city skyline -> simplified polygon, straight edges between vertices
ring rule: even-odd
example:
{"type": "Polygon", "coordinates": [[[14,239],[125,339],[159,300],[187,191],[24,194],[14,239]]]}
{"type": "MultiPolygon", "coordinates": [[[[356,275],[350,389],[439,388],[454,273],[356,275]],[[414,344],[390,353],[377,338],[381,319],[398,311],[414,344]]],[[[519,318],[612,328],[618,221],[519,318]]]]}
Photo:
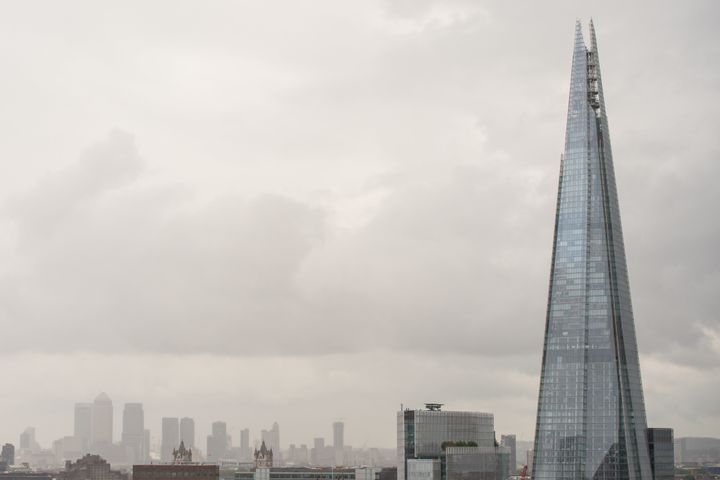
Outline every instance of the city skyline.
{"type": "Polygon", "coordinates": [[[454,410],[494,412],[498,433],[531,440],[535,424],[554,207],[567,101],[571,29],[576,19],[594,18],[602,42],[603,69],[621,203],[649,425],[674,427],[676,437],[719,435],[720,353],[718,223],[717,99],[717,2],[678,4],[558,1],[543,5],[457,0],[318,2],[309,7],[272,1],[251,3],[129,2],[105,8],[87,0],[66,2],[11,2],[0,17],[0,48],[8,74],[0,80],[3,138],[0,144],[0,323],[3,341],[0,358],[9,378],[0,411],[13,413],[0,426],[0,441],[14,443],[29,425],[43,446],[72,433],[74,403],[91,402],[104,390],[114,402],[113,435],[118,442],[124,403],[142,402],[145,422],[158,442],[162,417],[194,417],[196,443],[203,451],[212,421],[226,420],[235,444],[243,427],[254,437],[278,421],[283,445],[308,443],[321,434],[330,445],[333,420],[345,419],[344,445],[393,446],[393,417],[399,406],[439,400],[454,410]]]}
{"type": "MultiPolygon", "coordinates": [[[[132,448],[148,448],[166,462],[171,456],[172,449],[177,447],[182,440],[188,448],[196,449],[207,455],[205,440],[198,437],[196,423],[194,417],[161,417],[159,426],[155,428],[145,422],[144,407],[143,402],[125,402],[118,408],[122,414],[116,415],[113,400],[105,391],[96,396],[94,403],[80,402],[75,403],[73,422],[74,428],[58,439],[62,440],[70,436],[77,438],[84,452],[98,453],[97,449],[105,447],[108,443],[108,438],[104,435],[99,445],[92,434],[93,426],[96,422],[93,405],[100,400],[103,418],[114,418],[112,428],[108,429],[111,436],[110,444],[126,444],[132,448]],[[151,445],[135,447],[138,441],[142,445],[144,435],[146,431],[151,432],[151,445]],[[111,410],[106,410],[109,403],[111,410]],[[163,441],[167,436],[167,444],[163,441]]],[[[208,434],[212,435],[215,425],[221,425],[229,441],[224,448],[237,447],[258,448],[264,440],[269,448],[273,448],[277,451],[286,451],[290,445],[311,445],[314,438],[324,438],[331,448],[343,447],[344,429],[345,423],[341,420],[332,420],[329,424],[330,434],[319,431],[313,432],[311,438],[289,441],[284,444],[279,443],[280,427],[278,422],[273,422],[270,429],[258,429],[256,434],[244,424],[234,424],[222,419],[217,419],[208,426],[208,434]],[[320,433],[324,433],[324,437],[316,437],[320,433]],[[336,438],[340,440],[339,444],[335,445],[336,438]]],[[[44,444],[37,440],[38,426],[30,425],[17,434],[18,438],[29,434],[27,442],[35,444],[35,449],[50,449],[55,438],[44,444]]],[[[24,444],[21,440],[8,442],[18,445],[24,444]]],[[[385,444],[371,447],[388,448],[385,444]]],[[[200,427],[199,432],[205,431],[200,427]]]]}

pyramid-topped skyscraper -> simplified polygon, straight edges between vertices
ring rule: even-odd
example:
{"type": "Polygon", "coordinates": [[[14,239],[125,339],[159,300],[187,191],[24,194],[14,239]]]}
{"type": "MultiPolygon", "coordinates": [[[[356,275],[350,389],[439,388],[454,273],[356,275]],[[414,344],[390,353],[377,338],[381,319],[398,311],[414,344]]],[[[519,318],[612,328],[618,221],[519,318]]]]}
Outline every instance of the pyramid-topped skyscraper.
{"type": "Polygon", "coordinates": [[[594,27],[590,22],[590,48],[585,45],[579,21],[576,27],[564,153],[561,160],[547,316],[535,440],[535,449],[532,476],[536,480],[557,479],[652,479],[646,431],[646,418],[617,193],[594,27]]]}

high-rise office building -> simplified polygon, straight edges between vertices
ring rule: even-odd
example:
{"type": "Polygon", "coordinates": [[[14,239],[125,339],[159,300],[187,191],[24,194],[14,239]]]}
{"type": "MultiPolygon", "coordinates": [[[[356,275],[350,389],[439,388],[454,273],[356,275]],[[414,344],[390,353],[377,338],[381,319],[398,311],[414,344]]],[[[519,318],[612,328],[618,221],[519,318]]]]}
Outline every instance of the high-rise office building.
{"type": "Polygon", "coordinates": [[[13,444],[7,443],[2,446],[2,449],[0,455],[0,462],[4,463],[5,467],[14,465],[15,461],[15,448],[13,444]]]}
{"type": "Polygon", "coordinates": [[[20,435],[19,442],[19,446],[20,450],[29,450],[31,445],[35,440],[35,427],[27,427],[20,435]]]}
{"type": "Polygon", "coordinates": [[[149,429],[144,429],[144,434],[143,457],[147,460],[144,461],[149,461],[150,457],[150,449],[151,437],[151,433],[149,429]]]}
{"type": "Polygon", "coordinates": [[[161,460],[164,462],[169,462],[173,460],[172,451],[178,447],[180,442],[179,435],[179,422],[177,417],[162,417],[161,460]]]}
{"type": "Polygon", "coordinates": [[[123,428],[121,436],[121,443],[125,446],[129,453],[128,463],[143,463],[148,460],[144,456],[144,433],[145,429],[144,424],[144,412],[142,403],[126,403],[123,412],[123,428]]]}
{"type": "Polygon", "coordinates": [[[333,422],[333,444],[335,459],[334,466],[345,465],[344,452],[344,423],[340,421],[333,422]]]}
{"type": "Polygon", "coordinates": [[[104,448],[113,444],[113,406],[112,401],[106,393],[102,391],[95,399],[93,403],[92,418],[92,444],[96,449],[97,447],[104,448]]]}
{"type": "Polygon", "coordinates": [[[252,454],[250,447],[250,432],[248,428],[246,428],[240,431],[240,441],[241,461],[250,461],[252,454]]]}
{"type": "Polygon", "coordinates": [[[280,447],[279,426],[277,422],[274,422],[270,430],[261,430],[261,441],[265,442],[267,448],[272,449],[276,456],[280,451],[280,447]]]}
{"type": "Polygon", "coordinates": [[[78,438],[81,443],[83,452],[87,452],[92,441],[92,427],[93,403],[76,403],[74,407],[74,437],[78,438]]]}
{"type": "Polygon", "coordinates": [[[274,464],[277,466],[281,465],[280,444],[280,439],[279,426],[277,422],[274,422],[270,430],[261,430],[261,441],[265,443],[267,448],[273,450],[274,460],[274,464]]]}
{"type": "Polygon", "coordinates": [[[517,467],[517,452],[516,435],[501,435],[501,445],[510,448],[509,463],[509,471],[514,472],[517,467]]]}
{"type": "Polygon", "coordinates": [[[344,449],[344,423],[340,421],[333,422],[333,447],[337,449],[344,449]]]}
{"type": "Polygon", "coordinates": [[[331,467],[336,464],[335,450],[333,446],[325,444],[325,438],[319,437],[314,439],[313,446],[310,453],[310,463],[315,466],[331,467]]]}
{"type": "Polygon", "coordinates": [[[220,421],[212,422],[212,434],[207,437],[207,460],[213,462],[218,461],[226,457],[228,449],[227,423],[220,421]]]}
{"type": "Polygon", "coordinates": [[[426,404],[426,410],[416,410],[406,409],[397,413],[397,480],[454,480],[462,478],[491,478],[504,479],[507,473],[509,449],[495,445],[494,416],[489,413],[460,411],[442,411],[439,404],[426,404]],[[442,468],[451,465],[452,469],[442,468]]]}
{"type": "Polygon", "coordinates": [[[648,428],[647,435],[653,476],[653,480],[674,480],[675,474],[673,428],[648,428]]]}
{"type": "Polygon", "coordinates": [[[19,448],[21,452],[25,451],[29,451],[34,452],[40,450],[40,446],[36,440],[36,431],[34,427],[28,427],[20,434],[19,448]]]}
{"type": "Polygon", "coordinates": [[[183,441],[186,448],[191,449],[195,448],[195,427],[194,420],[188,417],[184,417],[180,419],[180,440],[183,441]]]}
{"type": "Polygon", "coordinates": [[[561,158],[555,229],[534,451],[533,479],[648,479],[652,478],[646,434],[646,418],[615,178],[594,26],[590,22],[590,48],[585,46],[579,21],[576,27],[564,154],[561,158]]]}

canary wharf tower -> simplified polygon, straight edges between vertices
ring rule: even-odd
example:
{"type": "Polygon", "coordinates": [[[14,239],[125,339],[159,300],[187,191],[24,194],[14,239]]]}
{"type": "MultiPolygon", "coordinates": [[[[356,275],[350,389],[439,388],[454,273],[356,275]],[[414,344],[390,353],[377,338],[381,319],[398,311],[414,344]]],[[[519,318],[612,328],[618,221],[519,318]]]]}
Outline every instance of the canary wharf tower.
{"type": "Polygon", "coordinates": [[[561,160],[550,283],[532,473],[533,479],[543,480],[550,479],[652,479],[646,432],[646,419],[617,193],[594,27],[590,22],[590,48],[585,45],[579,21],[576,27],[564,153],[561,160]]]}

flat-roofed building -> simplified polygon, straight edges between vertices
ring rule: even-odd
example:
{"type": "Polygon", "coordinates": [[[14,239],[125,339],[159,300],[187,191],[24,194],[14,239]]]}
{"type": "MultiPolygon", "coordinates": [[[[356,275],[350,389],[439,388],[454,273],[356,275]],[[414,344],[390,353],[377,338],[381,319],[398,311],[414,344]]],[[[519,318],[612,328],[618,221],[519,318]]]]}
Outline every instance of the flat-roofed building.
{"type": "Polygon", "coordinates": [[[491,446],[493,447],[447,447],[443,459],[445,474],[444,480],[505,480],[511,475],[509,470],[511,449],[507,447],[491,446]]]}
{"type": "MultiPolygon", "coordinates": [[[[496,448],[494,425],[494,416],[490,413],[466,411],[445,411],[441,409],[442,404],[428,403],[425,410],[417,410],[407,409],[397,412],[397,480],[411,480],[409,473],[409,461],[435,459],[439,461],[444,461],[445,449],[450,446],[457,447],[481,447],[496,448]]],[[[441,469],[441,479],[445,480],[445,469],[441,469]]],[[[420,464],[416,464],[414,468],[421,468],[420,464]]]]}
{"type": "Polygon", "coordinates": [[[184,463],[170,463],[167,464],[134,465],[132,478],[135,480],[178,480],[178,478],[183,478],[189,480],[218,480],[220,475],[220,466],[216,464],[184,463]]]}
{"type": "Polygon", "coordinates": [[[355,480],[356,476],[356,469],[352,468],[343,468],[323,467],[319,468],[305,467],[261,467],[246,471],[241,471],[235,472],[234,480],[355,480]]]}
{"type": "Polygon", "coordinates": [[[647,428],[647,435],[651,467],[653,475],[653,480],[673,480],[675,476],[674,451],[673,429],[669,428],[647,428]]]}

